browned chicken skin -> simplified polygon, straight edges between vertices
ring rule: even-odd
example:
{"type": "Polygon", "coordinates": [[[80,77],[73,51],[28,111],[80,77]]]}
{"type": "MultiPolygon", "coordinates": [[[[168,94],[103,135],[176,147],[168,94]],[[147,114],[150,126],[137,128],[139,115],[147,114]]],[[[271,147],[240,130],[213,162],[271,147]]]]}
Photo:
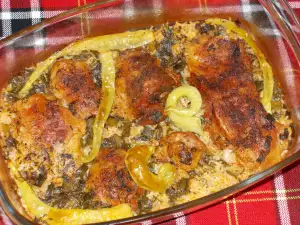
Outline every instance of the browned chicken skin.
{"type": "Polygon", "coordinates": [[[161,67],[158,59],[141,49],[137,49],[135,50],[128,50],[121,53],[117,63],[118,73],[117,71],[116,86],[116,99],[113,113],[121,116],[129,120],[139,119],[139,124],[146,125],[156,124],[165,118],[164,112],[165,102],[168,95],[180,82],[180,77],[172,71],[161,67]]]}
{"type": "Polygon", "coordinates": [[[130,204],[133,210],[137,210],[137,203],[138,197],[144,193],[143,189],[139,188],[131,178],[125,164],[125,159],[126,151],[122,149],[101,149],[93,165],[90,170],[89,175],[86,182],[88,187],[93,189],[96,194],[97,198],[102,202],[113,206],[117,205],[121,203],[126,203],[130,204]]]}
{"type": "Polygon", "coordinates": [[[77,116],[80,118],[86,118],[97,114],[98,107],[100,100],[100,90],[97,89],[93,81],[92,76],[86,63],[82,61],[74,61],[66,59],[61,59],[54,64],[51,70],[51,85],[55,92],[56,97],[60,99],[64,99],[75,114],[77,116]]]}
{"type": "Polygon", "coordinates": [[[176,167],[189,171],[197,167],[198,163],[201,158],[202,154],[207,150],[205,145],[194,133],[190,132],[174,132],[164,137],[160,142],[160,144],[155,154],[155,160],[162,162],[170,162],[176,165],[176,167]]]}
{"type": "MultiPolygon", "coordinates": [[[[24,137],[22,139],[28,143],[49,148],[50,148],[55,144],[64,142],[71,137],[73,132],[84,131],[85,127],[84,121],[82,121],[74,117],[70,111],[60,106],[54,101],[48,100],[44,95],[40,94],[35,94],[25,101],[20,101],[16,103],[17,107],[17,116],[20,126],[23,127],[26,132],[24,137]]],[[[18,133],[23,135],[23,132],[18,133]]]]}
{"type": "Polygon", "coordinates": [[[54,183],[60,183],[60,178],[63,173],[71,177],[80,165],[79,159],[81,155],[79,147],[81,134],[83,135],[85,128],[85,122],[73,116],[69,110],[58,105],[56,101],[47,99],[43,94],[34,94],[27,99],[16,102],[16,117],[15,122],[18,133],[17,141],[21,154],[17,159],[17,164],[22,171],[21,175],[32,184],[37,186],[41,186],[47,177],[54,183]]]}
{"type": "Polygon", "coordinates": [[[238,148],[252,148],[256,158],[259,162],[263,160],[270,150],[272,141],[275,138],[274,133],[275,128],[273,118],[267,114],[259,99],[259,94],[255,86],[252,73],[250,56],[245,51],[245,45],[243,41],[237,40],[224,39],[217,37],[202,36],[198,42],[186,46],[187,52],[186,58],[188,66],[192,72],[189,81],[192,85],[198,88],[204,99],[205,115],[205,129],[209,131],[214,141],[223,147],[230,144],[238,148]],[[220,142],[220,135],[226,139],[220,142]]]}

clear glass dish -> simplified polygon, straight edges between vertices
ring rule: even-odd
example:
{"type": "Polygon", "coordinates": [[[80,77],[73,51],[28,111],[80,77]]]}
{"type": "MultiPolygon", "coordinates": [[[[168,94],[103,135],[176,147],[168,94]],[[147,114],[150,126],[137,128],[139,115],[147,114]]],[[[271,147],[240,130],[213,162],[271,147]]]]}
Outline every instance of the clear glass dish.
{"type": "MultiPolygon", "coordinates": [[[[116,33],[143,28],[147,28],[167,22],[194,20],[205,18],[209,16],[230,17],[244,22],[255,36],[260,47],[273,67],[276,75],[284,89],[295,126],[295,133],[294,142],[287,158],[266,170],[249,178],[237,184],[205,197],[166,209],[134,217],[110,222],[114,223],[136,223],[149,220],[157,222],[173,218],[177,215],[187,214],[218,202],[268,177],[298,160],[300,156],[300,135],[299,130],[300,120],[300,70],[299,66],[300,58],[300,24],[290,7],[284,0],[260,0],[260,2],[231,0],[223,1],[166,1],[153,0],[135,1],[118,1],[106,0],[71,10],[31,27],[25,29],[0,41],[0,87],[4,86],[9,79],[23,68],[42,61],[56,51],[74,41],[85,37],[116,33]]],[[[0,204],[10,219],[16,224],[36,224],[30,220],[22,208],[18,196],[13,187],[13,182],[9,175],[8,169],[1,153],[0,158],[0,204]]]]}

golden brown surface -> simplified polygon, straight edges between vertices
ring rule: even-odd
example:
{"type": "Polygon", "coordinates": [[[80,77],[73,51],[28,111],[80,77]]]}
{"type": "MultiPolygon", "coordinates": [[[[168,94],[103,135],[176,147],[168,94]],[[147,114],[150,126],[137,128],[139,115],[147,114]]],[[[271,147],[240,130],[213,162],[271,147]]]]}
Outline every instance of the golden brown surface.
{"type": "Polygon", "coordinates": [[[179,75],[171,71],[160,66],[160,62],[156,57],[151,55],[144,50],[140,49],[128,50],[121,53],[117,63],[118,72],[116,77],[116,98],[113,113],[121,116],[129,120],[139,119],[139,124],[144,125],[156,124],[165,118],[164,112],[165,102],[168,95],[173,89],[175,87],[179,85],[180,80],[179,75]]]}
{"type": "Polygon", "coordinates": [[[62,99],[72,106],[69,106],[79,118],[86,118],[92,115],[97,115],[98,106],[100,101],[100,90],[97,89],[93,81],[92,76],[90,72],[86,63],[82,61],[76,61],[65,59],[61,59],[54,64],[51,70],[51,86],[54,90],[56,96],[60,99],[62,99]]]}
{"type": "Polygon", "coordinates": [[[95,162],[91,168],[86,182],[88,188],[92,188],[96,195],[98,199],[102,202],[113,206],[122,203],[129,203],[134,210],[138,209],[137,208],[137,201],[138,197],[145,193],[143,189],[139,188],[131,178],[127,170],[124,159],[125,159],[126,151],[122,149],[114,149],[102,149],[95,160],[95,162]]]}
{"type": "Polygon", "coordinates": [[[34,94],[27,99],[16,102],[16,120],[14,123],[18,132],[17,140],[18,144],[18,151],[14,157],[16,157],[16,163],[23,177],[34,185],[41,186],[46,179],[50,182],[61,184],[61,177],[63,173],[70,177],[80,165],[80,138],[83,134],[85,129],[85,122],[74,117],[69,110],[58,105],[56,101],[47,99],[43,94],[34,94]]]}
{"type": "Polygon", "coordinates": [[[56,102],[57,101],[47,100],[44,95],[40,94],[36,94],[31,96],[28,100],[20,101],[16,102],[17,108],[18,121],[20,126],[25,131],[19,133],[19,137],[28,143],[49,148],[58,143],[64,142],[68,140],[74,131],[79,131],[84,129],[84,123],[73,116],[71,112],[68,110],[59,106],[56,102]]]}
{"type": "Polygon", "coordinates": [[[191,170],[197,167],[199,161],[202,155],[207,149],[205,145],[194,133],[190,132],[174,132],[161,139],[160,144],[155,154],[155,160],[161,162],[170,162],[176,165],[176,167],[186,170],[191,170]]]}
{"type": "Polygon", "coordinates": [[[245,44],[240,40],[230,40],[217,37],[211,37],[203,36],[195,43],[187,45],[187,62],[191,72],[190,83],[198,88],[204,99],[205,115],[204,114],[205,121],[204,125],[217,144],[218,142],[222,148],[231,145],[241,149],[252,148],[256,159],[262,161],[271,148],[272,140],[276,138],[271,136],[275,128],[273,118],[268,116],[259,99],[259,95],[256,89],[251,70],[251,60],[249,55],[245,51],[245,44]],[[220,140],[220,136],[226,139],[220,140]]]}

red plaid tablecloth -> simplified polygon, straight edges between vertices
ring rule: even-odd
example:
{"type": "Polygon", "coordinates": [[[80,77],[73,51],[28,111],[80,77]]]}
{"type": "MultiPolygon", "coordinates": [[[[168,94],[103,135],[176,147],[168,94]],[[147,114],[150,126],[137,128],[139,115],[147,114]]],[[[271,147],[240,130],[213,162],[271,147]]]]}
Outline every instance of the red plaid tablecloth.
{"type": "MultiPolygon", "coordinates": [[[[262,225],[272,225],[279,224],[284,225],[295,224],[300,224],[300,166],[293,165],[269,179],[244,192],[232,198],[213,206],[186,216],[178,214],[174,219],[161,224],[167,225],[204,224],[216,225],[220,224],[229,225],[245,225],[249,224],[262,225]]],[[[70,8],[75,7],[89,3],[96,0],[0,0],[0,39],[13,33],[27,26],[38,23],[44,19],[58,14],[70,8]]],[[[229,0],[236,9],[244,13],[246,18],[252,20],[255,24],[255,18],[261,18],[256,15],[265,10],[254,0],[229,0]],[[242,7],[238,5],[242,2],[242,7]],[[254,6],[251,10],[250,5],[254,6]]],[[[142,5],[143,1],[126,0],[124,6],[128,8],[128,12],[134,8],[135,4],[142,5]]],[[[277,46],[280,50],[281,56],[289,60],[288,53],[284,46],[282,39],[277,46]]],[[[289,1],[290,6],[294,9],[298,16],[300,15],[300,1],[289,1]]],[[[0,225],[7,225],[11,223],[0,208],[0,225]]],[[[165,7],[165,4],[172,5],[172,1],[153,0],[152,3],[158,7],[165,7]]],[[[179,4],[192,4],[196,2],[199,4],[198,0],[172,0],[179,4]]],[[[266,32],[270,35],[278,35],[277,29],[266,29],[262,32],[266,32]]],[[[222,0],[205,0],[202,2],[213,1],[216,5],[221,4],[222,0]]],[[[294,62],[288,60],[285,62],[289,65],[294,62]]],[[[263,23],[269,23],[267,17],[263,23]]],[[[145,225],[150,223],[145,221],[145,225]]],[[[223,12],[226,13],[226,8],[223,12]]]]}

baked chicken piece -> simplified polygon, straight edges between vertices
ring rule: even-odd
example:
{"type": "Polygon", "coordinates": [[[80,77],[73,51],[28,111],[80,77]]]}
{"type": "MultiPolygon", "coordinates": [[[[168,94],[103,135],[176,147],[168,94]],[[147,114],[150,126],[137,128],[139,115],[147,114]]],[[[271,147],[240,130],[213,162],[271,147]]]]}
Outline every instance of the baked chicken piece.
{"type": "Polygon", "coordinates": [[[74,117],[69,110],[58,105],[56,101],[48,99],[43,94],[34,94],[27,99],[16,101],[16,117],[13,124],[18,132],[18,136],[15,137],[19,150],[16,154],[16,163],[23,177],[31,183],[37,186],[41,186],[47,178],[49,182],[60,184],[61,178],[63,174],[71,176],[80,165],[80,139],[85,130],[85,122],[74,117]]]}
{"type": "Polygon", "coordinates": [[[116,66],[118,70],[116,77],[116,98],[112,113],[121,116],[128,120],[133,120],[138,119],[138,123],[141,125],[150,125],[157,124],[165,118],[164,109],[167,96],[172,90],[180,84],[180,77],[170,69],[162,67],[158,58],[149,54],[149,53],[142,49],[136,49],[134,50],[127,50],[121,53],[117,62],[116,66]]]}
{"type": "Polygon", "coordinates": [[[100,101],[100,90],[96,86],[93,80],[92,76],[90,72],[87,64],[83,61],[75,61],[67,59],[61,59],[56,61],[51,70],[51,82],[50,84],[56,97],[62,100],[68,104],[72,112],[79,118],[84,119],[97,114],[98,108],[100,101]]]}
{"type": "Polygon", "coordinates": [[[108,149],[101,149],[96,159],[90,170],[88,177],[86,181],[87,188],[91,188],[95,193],[98,200],[105,204],[113,206],[117,205],[121,203],[126,203],[130,204],[133,210],[137,210],[137,202],[140,195],[144,194],[144,190],[136,185],[136,184],[132,179],[126,167],[125,162],[126,151],[123,149],[117,149],[112,148],[108,149]]]}
{"type": "Polygon", "coordinates": [[[254,158],[259,162],[263,161],[265,157],[269,152],[276,138],[275,132],[274,119],[266,111],[260,101],[253,77],[250,55],[246,51],[246,47],[244,41],[240,40],[235,40],[216,37],[201,36],[197,42],[186,45],[186,60],[191,73],[188,81],[199,90],[204,100],[205,115],[204,116],[204,129],[208,131],[215,142],[223,148],[230,145],[243,149],[247,148],[251,148],[254,154],[254,158]]]}
{"type": "Polygon", "coordinates": [[[155,161],[164,163],[169,162],[173,164],[178,168],[188,171],[193,169],[197,167],[198,163],[201,158],[202,154],[208,150],[205,145],[194,133],[190,132],[174,132],[161,139],[159,146],[156,150],[154,155],[155,161]]]}
{"type": "Polygon", "coordinates": [[[19,138],[27,144],[30,145],[34,145],[46,148],[49,148],[58,143],[63,143],[71,138],[75,131],[84,131],[84,122],[74,117],[69,110],[60,106],[53,100],[48,100],[44,95],[40,94],[34,94],[29,99],[16,102],[17,115],[17,119],[19,123],[21,128],[19,132],[19,138]],[[24,130],[27,132],[22,132],[24,130]]]}

